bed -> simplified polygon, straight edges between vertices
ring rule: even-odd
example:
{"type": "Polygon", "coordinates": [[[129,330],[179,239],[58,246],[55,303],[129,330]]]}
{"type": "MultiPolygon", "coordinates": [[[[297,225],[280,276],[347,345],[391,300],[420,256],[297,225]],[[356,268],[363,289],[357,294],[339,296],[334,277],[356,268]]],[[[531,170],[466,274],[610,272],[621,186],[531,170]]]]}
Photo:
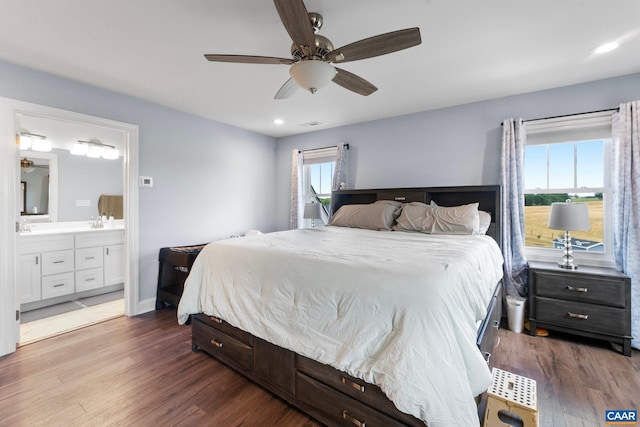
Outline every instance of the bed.
{"type": "Polygon", "coordinates": [[[450,187],[337,191],[332,194],[333,227],[294,230],[219,241],[206,246],[195,261],[178,308],[178,322],[192,321],[194,351],[203,350],[327,425],[390,426],[467,426],[479,424],[474,397],[483,392],[492,381],[488,365],[501,315],[502,258],[500,252],[500,192],[498,186],[450,187]],[[486,233],[474,234],[408,232],[402,227],[411,222],[410,208],[431,212],[433,205],[444,211],[471,204],[488,215],[486,233]],[[372,225],[360,229],[361,222],[349,223],[360,214],[382,207],[385,225],[394,206],[393,227],[377,228],[378,215],[372,225]]]}

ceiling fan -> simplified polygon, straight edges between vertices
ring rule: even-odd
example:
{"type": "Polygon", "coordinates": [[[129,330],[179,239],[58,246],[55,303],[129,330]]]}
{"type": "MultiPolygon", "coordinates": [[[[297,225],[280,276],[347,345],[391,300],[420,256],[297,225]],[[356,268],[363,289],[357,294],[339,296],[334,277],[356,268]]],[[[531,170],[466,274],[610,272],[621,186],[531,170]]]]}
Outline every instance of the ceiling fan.
{"type": "Polygon", "coordinates": [[[419,45],[421,41],[419,28],[410,28],[373,36],[335,49],[329,39],[317,33],[324,21],[320,14],[308,12],[302,0],[274,0],[275,6],[282,22],[293,42],[291,49],[292,59],[286,58],[245,55],[205,54],[206,59],[213,62],[220,62],[291,65],[290,70],[291,78],[276,92],[275,99],[285,99],[292,95],[299,87],[310,91],[312,94],[331,81],[345,88],[366,97],[376,91],[377,87],[359,76],[331,65],[379,56],[419,45]]]}

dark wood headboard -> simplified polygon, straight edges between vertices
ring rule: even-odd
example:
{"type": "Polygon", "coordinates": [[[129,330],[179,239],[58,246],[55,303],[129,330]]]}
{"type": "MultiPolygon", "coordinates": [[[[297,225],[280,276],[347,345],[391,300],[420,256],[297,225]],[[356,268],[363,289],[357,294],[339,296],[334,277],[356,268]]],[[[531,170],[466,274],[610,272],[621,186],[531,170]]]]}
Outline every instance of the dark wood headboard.
{"type": "Polygon", "coordinates": [[[332,212],[336,212],[342,205],[372,203],[378,200],[396,200],[404,203],[417,202],[428,204],[433,201],[440,206],[448,207],[478,202],[480,210],[490,213],[492,222],[487,234],[495,239],[499,246],[501,246],[501,193],[499,184],[488,186],[427,187],[348,190],[340,190],[332,192],[332,212]]]}

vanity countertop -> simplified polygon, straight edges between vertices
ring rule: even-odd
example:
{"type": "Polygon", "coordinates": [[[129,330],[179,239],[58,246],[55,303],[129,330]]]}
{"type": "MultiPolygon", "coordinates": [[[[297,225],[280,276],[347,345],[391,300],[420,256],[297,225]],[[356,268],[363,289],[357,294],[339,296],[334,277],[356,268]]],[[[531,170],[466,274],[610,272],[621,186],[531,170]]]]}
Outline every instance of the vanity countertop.
{"type": "Polygon", "coordinates": [[[27,224],[30,231],[22,231],[19,233],[21,237],[35,236],[57,234],[73,234],[93,232],[105,232],[117,230],[124,230],[124,220],[116,220],[113,228],[106,225],[102,228],[92,228],[90,221],[58,222],[60,223],[31,223],[27,224]]]}

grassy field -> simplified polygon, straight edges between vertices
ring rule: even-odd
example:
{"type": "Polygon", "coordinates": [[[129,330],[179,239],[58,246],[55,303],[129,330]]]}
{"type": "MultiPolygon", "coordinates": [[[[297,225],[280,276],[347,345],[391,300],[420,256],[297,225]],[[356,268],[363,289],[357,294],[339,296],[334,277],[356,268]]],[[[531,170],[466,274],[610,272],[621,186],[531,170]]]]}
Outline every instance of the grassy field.
{"type": "MultiPolygon", "coordinates": [[[[551,229],[547,227],[549,216],[551,206],[525,206],[525,242],[526,246],[541,247],[553,247],[553,240],[564,235],[564,231],[551,229]]],[[[603,200],[588,199],[583,201],[588,204],[591,227],[590,230],[582,232],[571,232],[571,237],[575,238],[601,242],[603,241],[603,200]]]]}

